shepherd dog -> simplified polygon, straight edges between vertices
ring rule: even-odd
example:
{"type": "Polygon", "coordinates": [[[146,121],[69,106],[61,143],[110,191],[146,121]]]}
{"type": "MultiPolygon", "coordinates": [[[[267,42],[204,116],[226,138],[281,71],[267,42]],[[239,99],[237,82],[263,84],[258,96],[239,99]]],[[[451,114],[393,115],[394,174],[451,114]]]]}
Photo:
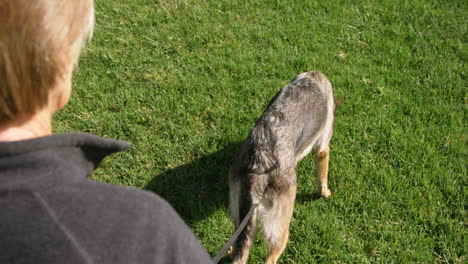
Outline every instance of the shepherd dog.
{"type": "Polygon", "coordinates": [[[293,212],[297,189],[296,170],[297,163],[314,149],[317,169],[318,193],[327,199],[332,194],[328,187],[328,168],[330,152],[330,141],[332,137],[334,122],[334,112],[344,99],[342,98],[335,102],[331,83],[324,74],[314,71],[298,74],[292,82],[282,88],[272,99],[243,144],[238,155],[234,158],[229,173],[230,205],[232,218],[236,229],[252,207],[256,206],[250,219],[231,249],[231,257],[234,264],[242,264],[247,262],[249,252],[256,235],[259,222],[264,233],[268,249],[267,257],[265,263],[271,264],[276,263],[286,246],[289,235],[289,227],[293,212]]]}

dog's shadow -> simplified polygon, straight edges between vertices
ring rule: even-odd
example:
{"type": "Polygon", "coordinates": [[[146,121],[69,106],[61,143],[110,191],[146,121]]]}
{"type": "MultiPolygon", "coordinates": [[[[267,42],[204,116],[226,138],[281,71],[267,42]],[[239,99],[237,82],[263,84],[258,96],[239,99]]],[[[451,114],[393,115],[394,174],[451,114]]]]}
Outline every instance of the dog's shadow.
{"type": "Polygon", "coordinates": [[[220,150],[202,157],[191,162],[166,171],[154,177],[144,188],[159,195],[168,201],[188,224],[193,224],[208,217],[216,210],[221,207],[228,208],[229,193],[228,184],[228,173],[232,160],[239,150],[242,142],[230,143],[220,150]]]}
{"type": "MultiPolygon", "coordinates": [[[[210,216],[216,210],[222,207],[227,210],[229,201],[228,172],[232,161],[235,156],[239,152],[242,142],[234,142],[228,144],[220,150],[197,159],[191,162],[166,171],[154,177],[144,188],[159,195],[168,201],[188,224],[193,224],[210,216]]],[[[298,193],[296,197],[296,202],[303,203],[320,199],[321,197],[317,192],[310,193],[298,193]]]]}
{"type": "Polygon", "coordinates": [[[313,192],[315,193],[297,193],[296,198],[296,202],[299,203],[304,203],[318,200],[324,198],[317,192],[313,192]]]}

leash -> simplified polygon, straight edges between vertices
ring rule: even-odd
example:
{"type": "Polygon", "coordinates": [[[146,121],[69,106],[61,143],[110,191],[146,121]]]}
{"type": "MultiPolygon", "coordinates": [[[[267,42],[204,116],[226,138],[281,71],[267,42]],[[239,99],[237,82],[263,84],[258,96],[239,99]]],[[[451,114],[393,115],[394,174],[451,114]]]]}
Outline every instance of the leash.
{"type": "Polygon", "coordinates": [[[236,240],[247,224],[248,222],[251,218],[255,209],[257,208],[259,204],[254,204],[250,209],[245,217],[242,221],[237,229],[227,242],[225,244],[223,247],[217,254],[213,259],[213,264],[217,264],[219,261],[233,244],[236,240]]]}

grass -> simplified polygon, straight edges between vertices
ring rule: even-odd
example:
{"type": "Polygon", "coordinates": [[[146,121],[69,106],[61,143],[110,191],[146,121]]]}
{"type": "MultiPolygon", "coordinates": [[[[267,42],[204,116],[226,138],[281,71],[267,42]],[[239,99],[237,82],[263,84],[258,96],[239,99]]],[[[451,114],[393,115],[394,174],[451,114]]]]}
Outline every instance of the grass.
{"type": "MultiPolygon", "coordinates": [[[[169,201],[191,228],[209,254],[213,257],[233,232],[229,214],[227,176],[230,161],[274,94],[297,74],[305,71],[320,70],[332,81],[336,97],[346,98],[337,111],[329,177],[332,196],[329,200],[315,198],[315,168],[313,158],[308,156],[298,165],[298,192],[288,245],[279,263],[428,263],[465,263],[468,259],[468,207],[467,149],[468,2],[464,1],[210,1],[96,0],[97,24],[92,42],[87,47],[74,78],[74,91],[69,105],[55,117],[55,132],[82,131],[133,142],[133,149],[106,159],[92,177],[100,181],[154,191],[169,201]]],[[[262,236],[258,236],[248,263],[261,263],[267,254],[262,236]]]]}

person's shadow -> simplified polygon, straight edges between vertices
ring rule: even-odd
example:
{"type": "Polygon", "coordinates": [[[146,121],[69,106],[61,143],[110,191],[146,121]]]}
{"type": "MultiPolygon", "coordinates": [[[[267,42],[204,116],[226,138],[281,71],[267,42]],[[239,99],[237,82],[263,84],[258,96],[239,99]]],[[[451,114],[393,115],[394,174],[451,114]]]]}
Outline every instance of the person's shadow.
{"type": "Polygon", "coordinates": [[[187,223],[191,224],[210,216],[214,211],[221,207],[228,209],[229,198],[228,175],[232,160],[239,151],[242,142],[230,143],[227,146],[220,150],[202,157],[191,162],[166,171],[154,177],[144,188],[156,193],[168,201],[187,223]]]}

